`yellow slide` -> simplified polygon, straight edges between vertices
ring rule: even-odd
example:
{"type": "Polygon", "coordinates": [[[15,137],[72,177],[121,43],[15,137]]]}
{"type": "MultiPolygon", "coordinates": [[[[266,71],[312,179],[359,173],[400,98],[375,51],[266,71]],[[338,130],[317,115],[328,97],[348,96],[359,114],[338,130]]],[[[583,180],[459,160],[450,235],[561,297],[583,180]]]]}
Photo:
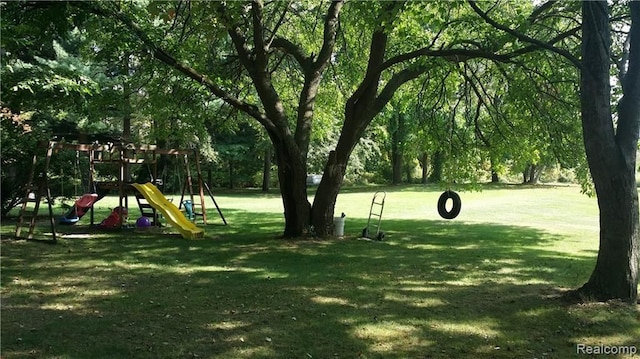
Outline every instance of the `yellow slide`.
{"type": "Polygon", "coordinates": [[[204,230],[198,227],[186,218],[176,205],[168,201],[157,187],[150,182],[143,184],[139,184],[135,183],[131,185],[140,192],[153,208],[157,210],[165,217],[167,221],[179,231],[184,238],[189,239],[193,239],[204,236],[204,230]]]}

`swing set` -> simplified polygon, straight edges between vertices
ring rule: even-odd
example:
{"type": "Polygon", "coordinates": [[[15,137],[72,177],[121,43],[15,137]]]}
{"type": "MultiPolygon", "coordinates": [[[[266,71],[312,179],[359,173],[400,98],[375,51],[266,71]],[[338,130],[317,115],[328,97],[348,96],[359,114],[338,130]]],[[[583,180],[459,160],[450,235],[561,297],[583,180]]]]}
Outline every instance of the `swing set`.
{"type": "Polygon", "coordinates": [[[104,228],[122,228],[128,213],[130,195],[134,195],[142,216],[148,218],[150,223],[159,226],[159,218],[160,214],[186,238],[194,238],[204,236],[204,231],[193,224],[201,216],[203,224],[207,225],[207,215],[205,205],[205,191],[211,198],[224,225],[228,225],[208,185],[203,179],[197,150],[161,149],[154,145],[136,145],[131,143],[83,144],[49,141],[46,145],[46,153],[44,161],[40,161],[37,154],[33,156],[31,169],[28,179],[26,192],[21,202],[19,215],[14,238],[32,240],[42,200],[46,199],[51,235],[49,242],[56,243],[57,239],[56,224],[52,205],[53,201],[49,185],[48,171],[52,155],[61,150],[76,150],[76,156],[74,176],[78,176],[78,166],[80,153],[86,154],[89,159],[89,178],[90,190],[78,198],[65,214],[57,220],[60,225],[72,225],[78,222],[86,213],[90,213],[90,222],[94,226],[94,205],[110,191],[117,190],[120,204],[114,209],[109,217],[99,224],[104,228]],[[178,207],[165,198],[155,186],[163,183],[157,176],[158,158],[162,155],[170,155],[181,157],[186,176],[178,207]],[[119,168],[119,175],[116,181],[95,181],[96,166],[101,164],[116,164],[119,168]],[[150,173],[150,182],[144,185],[136,184],[129,180],[131,165],[147,165],[150,173]],[[192,176],[189,157],[195,158],[196,177],[192,176]],[[184,204],[189,216],[188,221],[180,211],[184,204]]]}

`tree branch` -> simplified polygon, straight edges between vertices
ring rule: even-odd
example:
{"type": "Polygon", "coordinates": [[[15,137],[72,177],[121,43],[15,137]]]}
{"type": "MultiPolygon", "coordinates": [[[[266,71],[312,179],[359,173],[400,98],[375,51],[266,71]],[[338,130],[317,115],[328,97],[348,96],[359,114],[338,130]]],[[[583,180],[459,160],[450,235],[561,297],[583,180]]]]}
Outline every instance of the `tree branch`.
{"type": "Polygon", "coordinates": [[[254,0],[252,3],[252,10],[251,12],[252,16],[253,38],[253,42],[257,68],[266,71],[267,57],[267,49],[264,40],[263,10],[263,5],[261,0],[254,0]]]}
{"type": "Polygon", "coordinates": [[[470,44],[478,47],[477,49],[459,48],[452,48],[453,44],[447,48],[436,49],[432,49],[433,43],[426,47],[392,57],[381,64],[379,71],[381,72],[399,63],[412,60],[421,57],[441,57],[452,62],[463,62],[471,59],[482,58],[498,62],[507,63],[512,62],[514,58],[527,53],[537,51],[541,49],[552,49],[553,52],[559,53],[566,58],[568,56],[572,64],[580,69],[580,61],[568,52],[564,50],[553,47],[554,44],[576,34],[581,28],[575,27],[558,35],[546,43],[533,39],[524,42],[532,43],[532,45],[521,48],[508,53],[500,54],[493,51],[480,48],[478,42],[471,40],[460,40],[456,44],[470,44]]]}
{"type": "Polygon", "coordinates": [[[533,10],[531,14],[529,15],[528,20],[531,23],[535,23],[535,22],[541,14],[553,7],[557,1],[555,0],[551,0],[544,3],[542,4],[533,10]]]}
{"type": "Polygon", "coordinates": [[[455,49],[445,49],[433,50],[429,48],[422,48],[417,50],[399,55],[391,58],[381,64],[379,71],[382,71],[396,64],[415,59],[422,56],[429,57],[441,57],[453,62],[463,62],[475,58],[484,58],[498,62],[510,62],[515,55],[513,53],[509,54],[497,54],[493,52],[480,49],[465,49],[461,48],[455,49]]]}
{"type": "Polygon", "coordinates": [[[281,38],[275,38],[272,40],[271,47],[273,49],[277,49],[281,50],[286,54],[291,55],[298,63],[302,68],[305,72],[308,69],[311,63],[311,58],[305,54],[301,47],[295,44],[287,39],[281,38]]]}
{"type": "Polygon", "coordinates": [[[306,55],[301,47],[284,38],[274,38],[271,42],[271,47],[280,49],[292,56],[300,65],[305,73],[312,71],[321,72],[328,64],[331,59],[335,45],[337,32],[339,24],[339,15],[343,4],[342,0],[332,2],[325,16],[323,43],[316,60],[313,59],[313,55],[306,55]]]}
{"type": "Polygon", "coordinates": [[[90,1],[84,1],[80,2],[71,2],[70,4],[80,9],[85,10],[100,16],[114,18],[132,32],[147,48],[152,53],[153,57],[175,69],[208,89],[214,95],[233,107],[238,109],[246,113],[260,122],[266,127],[272,127],[273,125],[269,119],[261,112],[257,106],[243,101],[233,96],[205,76],[194,69],[181,63],[174,57],[153,41],[140,26],[125,14],[118,10],[107,9],[100,6],[98,2],[90,1]]]}
{"type": "Polygon", "coordinates": [[[478,7],[475,0],[468,0],[469,4],[476,13],[489,24],[495,28],[503,31],[511,35],[521,41],[538,46],[540,48],[548,50],[558,54],[565,58],[575,66],[575,67],[580,68],[582,67],[580,60],[567,51],[562,49],[557,48],[547,43],[530,37],[499,23],[492,19],[478,7]]]}
{"type": "Polygon", "coordinates": [[[283,24],[288,12],[290,6],[286,6],[284,11],[281,13],[279,18],[271,32],[271,35],[266,44],[267,48],[270,48],[272,42],[275,38],[276,32],[277,34],[279,27],[283,24]]]}
{"type": "Polygon", "coordinates": [[[391,99],[400,86],[416,78],[425,73],[429,69],[425,66],[412,66],[404,69],[394,74],[391,78],[385,85],[378,96],[376,98],[374,105],[374,111],[380,112],[391,99]]]}
{"type": "Polygon", "coordinates": [[[331,59],[335,45],[337,32],[339,25],[339,15],[344,2],[341,0],[339,1],[333,1],[328,9],[325,20],[323,36],[323,42],[322,47],[314,64],[315,71],[321,71],[328,64],[331,59]]]}

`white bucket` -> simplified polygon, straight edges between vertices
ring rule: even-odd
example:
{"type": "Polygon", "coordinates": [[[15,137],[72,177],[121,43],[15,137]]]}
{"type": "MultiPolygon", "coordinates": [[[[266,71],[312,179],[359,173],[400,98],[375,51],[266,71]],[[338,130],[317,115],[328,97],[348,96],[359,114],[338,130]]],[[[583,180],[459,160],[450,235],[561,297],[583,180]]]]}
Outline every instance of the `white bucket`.
{"type": "Polygon", "coordinates": [[[335,217],[334,220],[334,234],[341,237],[344,236],[345,217],[335,217]]]}

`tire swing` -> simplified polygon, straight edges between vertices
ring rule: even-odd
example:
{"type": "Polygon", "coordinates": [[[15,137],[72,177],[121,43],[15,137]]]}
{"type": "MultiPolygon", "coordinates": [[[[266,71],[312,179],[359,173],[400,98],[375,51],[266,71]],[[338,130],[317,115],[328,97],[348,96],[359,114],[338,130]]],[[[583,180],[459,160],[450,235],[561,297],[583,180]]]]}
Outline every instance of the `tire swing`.
{"type": "Polygon", "coordinates": [[[440,216],[445,219],[452,219],[456,218],[459,214],[461,210],[461,200],[459,195],[456,192],[449,190],[444,191],[439,198],[437,205],[437,209],[440,216]],[[450,198],[453,205],[451,210],[447,210],[446,204],[450,198]]]}
{"type": "MultiPolygon", "coordinates": [[[[442,218],[450,220],[456,218],[459,214],[461,210],[461,200],[459,195],[455,192],[450,189],[451,182],[448,182],[447,190],[442,193],[438,200],[437,207],[438,213],[442,218]],[[451,199],[452,201],[452,206],[450,210],[447,209],[447,202],[451,199]]],[[[454,117],[451,117],[451,123],[449,137],[449,149],[448,147],[447,157],[453,153],[453,145],[455,125],[454,117]]],[[[447,179],[451,181],[451,177],[447,179]]]]}

